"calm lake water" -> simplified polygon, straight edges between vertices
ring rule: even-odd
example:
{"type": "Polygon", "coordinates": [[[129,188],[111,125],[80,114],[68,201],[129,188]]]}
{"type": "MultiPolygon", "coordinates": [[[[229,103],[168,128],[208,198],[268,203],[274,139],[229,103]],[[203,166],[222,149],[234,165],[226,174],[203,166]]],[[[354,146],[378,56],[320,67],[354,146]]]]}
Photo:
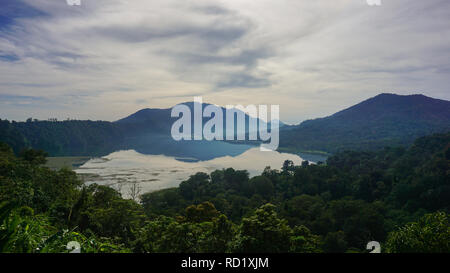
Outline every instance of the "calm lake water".
{"type": "Polygon", "coordinates": [[[280,169],[285,160],[292,160],[297,166],[304,160],[299,156],[294,154],[274,152],[264,152],[260,151],[259,147],[250,147],[242,146],[240,154],[231,156],[230,155],[222,156],[207,160],[200,160],[187,156],[181,158],[179,157],[163,155],[152,155],[139,153],[134,150],[128,150],[115,152],[101,158],[95,158],[90,160],[75,171],[82,176],[87,184],[96,183],[102,185],[107,185],[119,190],[125,198],[129,197],[130,188],[135,184],[140,188],[140,194],[161,189],[175,187],[195,173],[200,172],[209,173],[217,169],[227,168],[231,167],[237,170],[248,170],[251,177],[261,174],[266,166],[270,166],[273,169],[280,169]]]}

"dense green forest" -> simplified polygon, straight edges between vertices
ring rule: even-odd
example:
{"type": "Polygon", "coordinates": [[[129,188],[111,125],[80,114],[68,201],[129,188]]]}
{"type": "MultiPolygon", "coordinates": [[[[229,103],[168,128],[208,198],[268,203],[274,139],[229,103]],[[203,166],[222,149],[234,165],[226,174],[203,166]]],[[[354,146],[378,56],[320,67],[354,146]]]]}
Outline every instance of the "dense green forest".
{"type": "Polygon", "coordinates": [[[124,132],[130,128],[121,128],[113,123],[102,121],[80,121],[76,120],[60,121],[32,121],[31,119],[26,122],[17,122],[0,119],[0,141],[9,144],[16,153],[26,148],[31,148],[44,150],[52,156],[97,156],[107,154],[121,148],[124,138],[124,132]]]}
{"type": "Polygon", "coordinates": [[[248,171],[231,169],[217,170],[209,174],[198,173],[181,183],[179,187],[143,194],[140,203],[122,198],[119,192],[106,186],[84,185],[71,170],[65,169],[54,171],[44,167],[46,152],[26,149],[16,156],[7,144],[0,144],[0,252],[68,252],[66,246],[69,241],[79,241],[83,252],[297,252],[305,253],[328,252],[365,252],[366,243],[373,240],[381,242],[382,252],[450,252],[450,228],[449,223],[450,201],[450,133],[421,137],[409,148],[387,148],[373,152],[350,151],[339,153],[329,158],[326,163],[294,165],[289,161],[285,162],[281,171],[266,168],[260,176],[249,178],[248,171]]]}

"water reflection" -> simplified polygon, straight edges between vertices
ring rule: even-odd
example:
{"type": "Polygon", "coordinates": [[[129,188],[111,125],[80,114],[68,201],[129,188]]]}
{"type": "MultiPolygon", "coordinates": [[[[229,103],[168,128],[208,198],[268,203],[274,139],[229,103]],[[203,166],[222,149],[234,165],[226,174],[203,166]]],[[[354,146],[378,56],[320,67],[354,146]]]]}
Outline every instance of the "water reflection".
{"type": "MultiPolygon", "coordinates": [[[[176,141],[171,138],[164,135],[156,135],[143,135],[132,139],[128,139],[127,143],[131,143],[133,144],[125,147],[126,150],[134,150],[142,154],[151,155],[158,155],[163,154],[163,155],[175,157],[183,161],[201,161],[208,160],[229,155],[230,156],[238,156],[254,146],[243,144],[233,144],[222,141],[208,141],[204,140],[200,141],[176,141]]],[[[121,150],[125,150],[122,147],[121,150]]]]}
{"type": "Polygon", "coordinates": [[[294,154],[274,152],[261,152],[258,146],[247,150],[236,156],[232,156],[228,155],[208,160],[191,162],[199,159],[192,158],[190,163],[189,158],[183,157],[183,162],[178,157],[162,155],[147,155],[139,153],[134,150],[118,151],[104,157],[90,160],[75,171],[83,176],[87,184],[94,183],[111,186],[121,191],[124,197],[128,196],[131,186],[136,182],[142,193],[178,186],[182,181],[187,179],[190,175],[201,172],[209,173],[217,169],[232,168],[242,170],[248,170],[251,176],[255,176],[261,174],[265,167],[269,166],[274,169],[280,169],[285,160],[291,160],[297,165],[301,164],[302,158],[294,154]]]}

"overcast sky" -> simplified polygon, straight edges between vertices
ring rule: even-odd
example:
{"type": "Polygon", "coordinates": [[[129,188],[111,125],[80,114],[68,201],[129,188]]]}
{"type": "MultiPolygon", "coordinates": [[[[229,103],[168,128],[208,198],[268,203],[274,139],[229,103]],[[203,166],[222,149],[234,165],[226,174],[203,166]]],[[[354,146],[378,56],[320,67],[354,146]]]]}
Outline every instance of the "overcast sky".
{"type": "Polygon", "coordinates": [[[204,101],[220,105],[235,104],[279,104],[281,120],[291,123],[328,115],[383,92],[402,94],[420,93],[440,99],[450,100],[450,0],[382,0],[382,6],[369,6],[365,0],[175,0],[81,0],[82,6],[68,6],[65,0],[0,0],[0,118],[23,120],[29,117],[44,119],[51,117],[64,118],[116,120],[144,108],[166,108],[181,102],[192,101],[194,96],[203,96],[204,101]]]}

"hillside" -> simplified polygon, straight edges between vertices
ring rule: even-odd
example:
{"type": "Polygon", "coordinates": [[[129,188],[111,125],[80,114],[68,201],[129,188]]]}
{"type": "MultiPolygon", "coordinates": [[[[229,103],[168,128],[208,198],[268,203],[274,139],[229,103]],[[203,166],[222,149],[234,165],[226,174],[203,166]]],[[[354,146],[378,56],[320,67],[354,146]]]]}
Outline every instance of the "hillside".
{"type": "MultiPolygon", "coordinates": [[[[102,156],[120,149],[134,149],[142,153],[151,154],[165,154],[179,157],[187,152],[201,159],[210,159],[220,155],[224,156],[231,150],[231,154],[243,152],[241,148],[235,150],[228,145],[216,145],[211,149],[211,143],[186,141],[175,142],[171,136],[171,126],[178,118],[171,118],[171,108],[165,109],[153,109],[147,108],[139,111],[115,122],[70,120],[64,121],[42,121],[32,120],[25,122],[12,122],[0,119],[0,142],[6,143],[11,146],[16,154],[25,148],[41,149],[47,151],[50,156],[102,156]]],[[[245,114],[246,129],[251,120],[256,119],[245,114]]],[[[194,112],[194,102],[184,103],[191,109],[192,117],[194,112]]],[[[211,118],[203,118],[203,126],[207,121],[211,118]]],[[[226,133],[226,121],[222,130],[226,133]]],[[[203,103],[204,108],[211,104],[203,103]]],[[[225,108],[221,108],[223,112],[225,117],[225,108]]],[[[195,130],[192,126],[192,135],[195,130]]]]}
{"type": "Polygon", "coordinates": [[[290,126],[281,131],[280,142],[281,149],[285,150],[310,151],[323,151],[331,153],[349,149],[370,150],[381,148],[391,145],[409,145],[418,137],[433,133],[450,131],[450,102],[448,101],[431,98],[421,95],[412,95],[404,96],[392,94],[381,94],[327,117],[306,121],[296,126],[290,126]]]}
{"type": "MultiPolygon", "coordinates": [[[[418,137],[434,133],[450,131],[450,102],[419,95],[402,96],[393,94],[381,94],[375,97],[362,102],[328,117],[306,121],[296,126],[286,126],[280,122],[280,150],[291,152],[306,151],[318,151],[333,153],[344,150],[372,150],[389,146],[408,145],[418,137]]],[[[166,150],[182,151],[188,143],[175,143],[170,136],[171,125],[179,118],[170,118],[171,108],[167,109],[143,109],[127,117],[114,122],[98,121],[79,121],[75,120],[55,122],[50,121],[11,122],[4,120],[0,120],[0,141],[9,144],[16,153],[27,147],[46,150],[52,156],[95,156],[104,155],[119,149],[133,149],[146,153],[157,152],[162,154],[166,150]]],[[[246,129],[253,118],[246,115],[246,129]]],[[[194,102],[185,103],[193,112],[194,102]]],[[[203,118],[204,125],[210,118],[203,118]]],[[[210,105],[204,102],[203,107],[210,105]]],[[[192,145],[191,149],[199,149],[192,145]]],[[[226,126],[224,122],[224,133],[226,126]]]]}
{"type": "Polygon", "coordinates": [[[229,168],[206,173],[200,172],[185,178],[179,187],[144,193],[139,198],[124,199],[116,189],[103,185],[82,183],[75,173],[66,169],[50,170],[42,165],[46,160],[43,153],[31,150],[17,158],[8,146],[0,143],[0,218],[0,252],[55,253],[68,252],[66,246],[69,241],[81,242],[83,253],[118,252],[149,253],[276,253],[367,253],[366,246],[369,241],[380,242],[383,253],[450,253],[450,232],[449,228],[450,194],[448,167],[450,163],[450,134],[438,134],[418,139],[410,148],[388,148],[373,152],[344,152],[331,156],[325,164],[304,164],[297,166],[288,161],[283,164],[282,171],[267,168],[258,176],[250,178],[248,171],[229,168]]]}
{"type": "MultiPolygon", "coordinates": [[[[164,135],[169,135],[171,128],[172,124],[179,118],[177,117],[171,118],[171,108],[165,109],[154,109],[146,108],[148,109],[143,109],[129,116],[119,120],[114,123],[119,124],[140,124],[146,128],[152,128],[151,132],[159,132],[164,135]]],[[[239,113],[244,114],[245,120],[246,132],[248,132],[249,122],[252,121],[258,121],[258,119],[251,117],[242,111],[235,109],[239,113]]],[[[195,102],[185,102],[184,105],[188,106],[191,112],[191,121],[194,125],[194,118],[193,120],[195,102]]],[[[220,107],[222,111],[224,120],[223,125],[223,132],[226,133],[226,108],[220,107]]],[[[202,111],[211,104],[203,103],[202,106],[202,111]]],[[[210,118],[208,117],[203,117],[203,126],[210,118]]],[[[285,125],[280,121],[280,127],[285,125]]],[[[194,126],[193,124],[191,130],[194,131],[194,126]]],[[[234,127],[236,130],[236,121],[234,127]]],[[[146,131],[143,127],[142,131],[146,131]]],[[[232,131],[232,133],[236,131],[232,131]]],[[[270,123],[269,126],[270,129],[270,123]]]]}
{"type": "Polygon", "coordinates": [[[16,154],[25,148],[41,149],[47,151],[50,156],[94,156],[107,154],[121,147],[122,146],[126,130],[106,121],[81,121],[75,120],[55,122],[54,121],[12,122],[5,120],[0,120],[0,142],[4,142],[10,145],[16,154]]]}

